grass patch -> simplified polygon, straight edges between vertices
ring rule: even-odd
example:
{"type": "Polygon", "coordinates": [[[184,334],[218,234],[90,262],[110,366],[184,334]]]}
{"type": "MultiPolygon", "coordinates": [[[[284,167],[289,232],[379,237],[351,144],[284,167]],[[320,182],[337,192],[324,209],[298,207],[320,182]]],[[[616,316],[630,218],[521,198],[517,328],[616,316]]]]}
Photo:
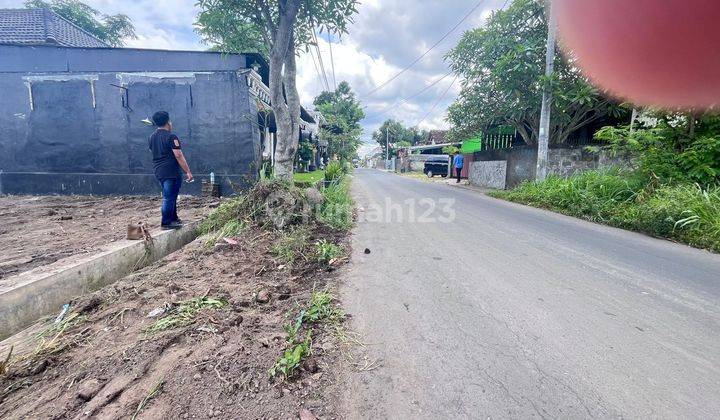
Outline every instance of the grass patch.
{"type": "Polygon", "coordinates": [[[227,222],[223,227],[216,231],[209,233],[208,239],[206,241],[206,246],[213,246],[224,237],[234,237],[240,234],[247,226],[245,222],[237,219],[235,219],[227,222]]]}
{"type": "Polygon", "coordinates": [[[690,184],[659,185],[656,180],[649,180],[635,172],[612,170],[591,171],[567,178],[551,177],[542,182],[527,182],[510,191],[496,191],[489,194],[494,197],[555,211],[565,214],[626,229],[640,231],[654,236],[672,239],[697,247],[720,252],[720,188],[716,187],[706,189],[690,184]]]}
{"type": "Polygon", "coordinates": [[[301,258],[305,258],[306,249],[308,245],[309,230],[304,227],[297,227],[289,232],[279,232],[277,240],[270,248],[271,253],[278,257],[283,262],[287,264],[292,265],[301,258]]]}
{"type": "Polygon", "coordinates": [[[344,254],[344,249],[340,246],[328,241],[324,239],[322,239],[315,243],[315,254],[318,262],[324,263],[328,263],[332,260],[338,258],[344,254]]]}
{"type": "Polygon", "coordinates": [[[316,171],[304,173],[293,173],[293,179],[294,183],[299,184],[303,186],[310,186],[315,184],[319,181],[324,179],[325,175],[325,170],[316,170],[316,171]]]}
{"type": "Polygon", "coordinates": [[[308,305],[300,310],[297,316],[283,326],[288,335],[286,339],[287,346],[273,367],[269,369],[269,375],[274,376],[281,374],[286,378],[292,376],[305,358],[312,353],[312,336],[314,326],[321,322],[338,324],[343,320],[345,315],[339,308],[332,304],[333,296],[326,290],[321,291],[313,291],[308,305]],[[307,331],[305,339],[300,342],[299,338],[300,334],[303,329],[307,331]]]}
{"type": "Polygon", "coordinates": [[[334,182],[327,186],[321,191],[324,198],[324,201],[318,213],[318,220],[334,229],[344,231],[351,230],[353,223],[353,213],[352,215],[353,204],[350,193],[350,181],[348,177],[344,177],[338,182],[334,182]]]}
{"type": "Polygon", "coordinates": [[[224,307],[228,304],[227,300],[209,297],[199,297],[180,302],[175,307],[171,309],[169,314],[159,319],[152,324],[144,328],[143,332],[151,334],[165,330],[190,325],[195,322],[196,316],[203,310],[217,310],[224,307]]]}
{"type": "Polygon", "coordinates": [[[245,201],[244,196],[229,199],[225,201],[201,222],[199,230],[203,234],[209,234],[223,228],[227,224],[232,221],[236,221],[240,218],[245,201]]]}

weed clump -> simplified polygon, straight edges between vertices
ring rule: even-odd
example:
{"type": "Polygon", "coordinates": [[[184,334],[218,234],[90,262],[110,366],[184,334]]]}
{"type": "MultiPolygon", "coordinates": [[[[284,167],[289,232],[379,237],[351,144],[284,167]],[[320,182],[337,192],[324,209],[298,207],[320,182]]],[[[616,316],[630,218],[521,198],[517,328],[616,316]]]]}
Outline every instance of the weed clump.
{"type": "Polygon", "coordinates": [[[338,308],[332,304],[333,296],[326,290],[322,291],[313,291],[308,305],[300,310],[297,316],[283,326],[287,334],[286,343],[286,348],[273,366],[269,371],[270,376],[281,374],[286,378],[292,376],[305,358],[312,354],[312,336],[314,326],[321,322],[332,324],[339,324],[344,318],[344,313],[338,308]],[[304,340],[298,341],[302,329],[308,330],[304,340]]]}
{"type": "Polygon", "coordinates": [[[344,254],[344,249],[340,246],[328,241],[324,239],[318,240],[315,245],[315,253],[317,261],[323,263],[328,263],[333,260],[340,257],[344,254]]]}
{"type": "Polygon", "coordinates": [[[190,325],[195,322],[196,316],[203,310],[217,310],[227,306],[228,302],[223,299],[208,297],[199,297],[180,302],[175,307],[171,309],[169,314],[159,319],[152,324],[144,328],[143,331],[149,334],[157,333],[164,330],[186,326],[190,325]]]}
{"type": "Polygon", "coordinates": [[[305,252],[308,245],[309,230],[305,227],[297,227],[292,230],[287,232],[280,232],[279,236],[274,245],[271,246],[270,251],[280,259],[283,263],[291,265],[295,264],[300,258],[305,258],[305,252]]]}

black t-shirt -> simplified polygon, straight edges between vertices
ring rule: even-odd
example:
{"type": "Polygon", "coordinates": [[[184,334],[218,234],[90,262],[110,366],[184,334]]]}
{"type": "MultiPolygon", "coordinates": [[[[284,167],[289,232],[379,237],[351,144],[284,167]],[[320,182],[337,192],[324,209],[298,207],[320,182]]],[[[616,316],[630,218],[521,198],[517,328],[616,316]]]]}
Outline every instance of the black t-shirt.
{"type": "Polygon", "coordinates": [[[157,179],[161,180],[181,177],[181,169],[178,162],[173,153],[173,149],[181,150],[180,142],[177,136],[169,131],[164,129],[157,129],[149,139],[149,147],[153,155],[153,165],[155,173],[157,179]]]}

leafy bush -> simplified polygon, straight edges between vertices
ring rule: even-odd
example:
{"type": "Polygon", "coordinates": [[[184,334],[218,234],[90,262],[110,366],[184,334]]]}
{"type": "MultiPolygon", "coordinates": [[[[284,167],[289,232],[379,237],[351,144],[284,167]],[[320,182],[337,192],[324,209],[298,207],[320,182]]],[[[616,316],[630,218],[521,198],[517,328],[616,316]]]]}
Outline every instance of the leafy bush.
{"type": "Polygon", "coordinates": [[[551,177],[542,182],[527,182],[510,191],[500,191],[490,194],[496,197],[552,210],[574,216],[623,228],[640,231],[656,236],[674,239],[698,247],[712,249],[720,252],[720,188],[714,187],[704,189],[698,185],[686,184],[660,184],[655,180],[649,180],[641,173],[614,169],[602,171],[591,171],[567,178],[551,177]]]}
{"type": "Polygon", "coordinates": [[[337,183],[341,180],[345,173],[345,169],[342,164],[338,161],[331,161],[327,166],[325,170],[325,180],[329,182],[333,182],[337,183]]]}
{"type": "Polygon", "coordinates": [[[704,187],[720,186],[720,116],[706,115],[698,117],[690,115],[660,115],[657,127],[647,128],[640,127],[632,130],[627,127],[605,127],[595,133],[595,138],[606,143],[603,148],[614,154],[630,155],[637,161],[639,173],[649,178],[656,178],[663,184],[697,183],[704,187]]]}

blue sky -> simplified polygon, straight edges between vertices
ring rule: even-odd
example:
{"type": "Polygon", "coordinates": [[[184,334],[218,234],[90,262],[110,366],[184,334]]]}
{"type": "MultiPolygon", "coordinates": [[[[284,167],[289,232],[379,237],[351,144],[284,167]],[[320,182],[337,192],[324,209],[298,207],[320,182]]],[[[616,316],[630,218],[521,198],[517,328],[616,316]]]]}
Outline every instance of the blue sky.
{"type": "MultiPolygon", "coordinates": [[[[365,141],[370,142],[371,133],[387,118],[391,117],[402,121],[409,126],[418,125],[425,129],[446,128],[445,112],[460,90],[458,82],[448,89],[453,80],[452,75],[406,103],[397,104],[398,99],[413,95],[450,71],[442,56],[454,46],[464,31],[481,25],[492,10],[502,7],[504,0],[483,0],[479,7],[456,31],[412,68],[384,88],[371,95],[366,93],[384,82],[424,52],[478,4],[478,0],[364,0],[347,35],[331,38],[335,70],[335,81],[348,80],[365,107],[367,118],[363,121],[365,141]],[[436,109],[422,120],[436,103],[436,109]],[[445,90],[448,94],[440,100],[445,90]]],[[[127,41],[129,47],[192,50],[207,49],[194,32],[192,25],[198,12],[195,6],[196,0],[85,0],[86,3],[107,14],[124,13],[133,19],[139,39],[127,41]]],[[[313,97],[322,90],[322,82],[310,55],[306,53],[299,60],[299,89],[304,104],[311,105],[313,97]]],[[[321,38],[319,46],[330,84],[333,84],[329,43],[321,38]]],[[[0,0],[0,7],[23,7],[23,0],[0,0]]]]}

